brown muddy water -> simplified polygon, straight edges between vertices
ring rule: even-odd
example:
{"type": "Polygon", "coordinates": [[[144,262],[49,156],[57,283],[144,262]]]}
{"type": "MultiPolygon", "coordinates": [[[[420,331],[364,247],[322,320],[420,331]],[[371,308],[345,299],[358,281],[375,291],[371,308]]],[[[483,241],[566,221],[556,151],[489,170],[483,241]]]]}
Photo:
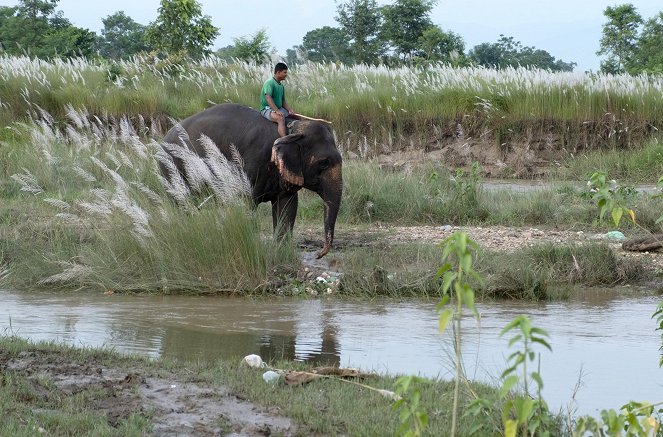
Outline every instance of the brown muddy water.
{"type": "MultiPolygon", "coordinates": [[[[453,378],[452,344],[449,332],[441,337],[437,331],[436,302],[432,300],[376,300],[366,301],[331,298],[302,299],[284,298],[192,297],[179,296],[28,293],[0,290],[0,332],[36,340],[53,340],[76,346],[102,346],[123,352],[201,360],[236,357],[256,353],[268,361],[279,357],[392,374],[417,374],[432,377],[453,378]]],[[[548,330],[553,351],[541,350],[541,373],[545,384],[543,395],[553,409],[566,412],[569,407],[578,414],[594,414],[604,408],[618,408],[629,400],[663,402],[663,371],[658,366],[661,337],[651,316],[661,298],[643,290],[590,289],[582,291],[569,301],[549,303],[531,302],[479,302],[477,306],[481,314],[480,326],[468,315],[463,321],[463,346],[466,371],[470,378],[497,384],[508,355],[507,338],[499,338],[499,332],[515,316],[526,313],[536,326],[548,330]],[[581,384],[573,402],[571,396],[580,377],[581,384]]]]}

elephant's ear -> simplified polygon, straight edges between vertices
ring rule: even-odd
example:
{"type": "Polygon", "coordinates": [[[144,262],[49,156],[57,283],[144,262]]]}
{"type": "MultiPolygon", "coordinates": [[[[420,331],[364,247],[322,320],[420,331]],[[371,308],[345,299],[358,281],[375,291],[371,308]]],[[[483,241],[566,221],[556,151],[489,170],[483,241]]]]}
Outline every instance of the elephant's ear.
{"type": "Polygon", "coordinates": [[[303,137],[303,134],[292,134],[280,138],[275,141],[272,148],[272,154],[271,159],[278,169],[283,179],[289,183],[297,186],[302,187],[304,183],[303,172],[303,165],[301,153],[299,146],[295,142],[303,137]]]}

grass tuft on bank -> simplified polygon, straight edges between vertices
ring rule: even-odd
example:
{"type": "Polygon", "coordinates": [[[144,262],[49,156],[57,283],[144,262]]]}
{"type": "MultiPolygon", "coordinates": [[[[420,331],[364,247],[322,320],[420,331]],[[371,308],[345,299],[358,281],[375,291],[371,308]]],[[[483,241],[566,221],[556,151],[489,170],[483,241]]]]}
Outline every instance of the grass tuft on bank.
{"type": "MultiPolygon", "coordinates": [[[[535,300],[557,300],[567,298],[574,287],[608,286],[631,283],[643,283],[654,279],[654,272],[645,268],[637,259],[617,257],[606,243],[588,243],[580,245],[557,245],[545,243],[509,252],[481,251],[476,262],[476,269],[483,276],[486,283],[473,285],[478,297],[535,300]]],[[[441,249],[436,245],[398,244],[389,246],[359,247],[347,251],[339,262],[340,268],[344,273],[340,281],[340,290],[342,294],[397,297],[406,296],[439,296],[441,280],[434,275],[441,264],[441,249]]]]}

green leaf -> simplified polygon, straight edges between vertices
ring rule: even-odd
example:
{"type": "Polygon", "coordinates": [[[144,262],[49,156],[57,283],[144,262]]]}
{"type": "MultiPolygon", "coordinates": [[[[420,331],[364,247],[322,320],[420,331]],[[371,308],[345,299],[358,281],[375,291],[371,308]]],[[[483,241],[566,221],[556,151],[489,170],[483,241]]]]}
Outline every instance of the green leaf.
{"type": "Polygon", "coordinates": [[[543,381],[539,373],[537,372],[532,372],[531,375],[532,379],[535,380],[539,389],[539,390],[543,388],[544,384],[543,385],[543,381]]]}
{"type": "Polygon", "coordinates": [[[440,300],[440,301],[436,307],[436,311],[438,312],[449,302],[450,298],[451,297],[447,294],[445,294],[440,300]]]}
{"type": "Polygon", "coordinates": [[[509,419],[504,422],[504,437],[516,437],[517,425],[516,421],[509,419]]]}
{"type": "Polygon", "coordinates": [[[522,334],[517,334],[517,335],[510,339],[508,343],[509,348],[510,347],[512,346],[523,338],[522,334]]]}
{"type": "Polygon", "coordinates": [[[518,376],[514,375],[511,375],[504,379],[502,386],[500,390],[500,395],[501,397],[505,397],[518,382],[519,380],[518,376]]]}
{"type": "Polygon", "coordinates": [[[619,226],[620,221],[623,214],[623,209],[621,208],[613,208],[612,211],[612,218],[615,225],[615,226],[619,226]]]}
{"type": "Polygon", "coordinates": [[[447,262],[448,263],[443,264],[438,270],[436,274],[436,278],[441,278],[447,271],[451,269],[451,264],[447,262]]]}
{"type": "Polygon", "coordinates": [[[439,331],[440,333],[444,333],[448,324],[450,320],[453,315],[453,311],[449,308],[442,311],[439,316],[439,331]]]}
{"type": "Polygon", "coordinates": [[[520,397],[516,399],[515,404],[517,419],[519,423],[525,423],[528,419],[532,411],[533,407],[533,403],[532,399],[520,397]]]}
{"type": "Polygon", "coordinates": [[[542,345],[551,351],[552,351],[552,349],[550,345],[544,339],[536,337],[532,337],[531,340],[533,342],[538,343],[542,345]]]}
{"type": "Polygon", "coordinates": [[[457,277],[457,273],[452,271],[447,271],[444,275],[443,279],[442,290],[443,293],[447,293],[449,291],[451,284],[457,277]]]}
{"type": "Polygon", "coordinates": [[[472,255],[469,253],[464,253],[460,261],[460,265],[462,269],[464,272],[468,272],[472,270],[472,255]]]}

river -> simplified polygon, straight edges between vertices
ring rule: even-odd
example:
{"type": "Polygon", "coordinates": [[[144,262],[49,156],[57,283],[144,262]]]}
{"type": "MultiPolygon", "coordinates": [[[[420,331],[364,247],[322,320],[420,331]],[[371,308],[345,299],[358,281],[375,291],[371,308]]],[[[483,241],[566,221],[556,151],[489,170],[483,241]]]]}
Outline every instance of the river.
{"type": "MultiPolygon", "coordinates": [[[[334,298],[299,299],[283,298],[207,297],[144,295],[106,295],[98,293],[29,293],[0,290],[0,332],[36,340],[53,340],[76,346],[104,346],[123,352],[191,359],[213,360],[257,353],[267,360],[279,357],[392,374],[416,374],[449,379],[453,377],[451,332],[439,336],[434,300],[354,300],[334,298]]],[[[500,330],[516,315],[527,314],[534,324],[548,331],[553,352],[541,348],[541,374],[545,383],[543,394],[553,410],[574,411],[578,414],[595,414],[602,408],[617,408],[630,400],[657,402],[663,400],[663,371],[658,366],[661,337],[651,316],[661,298],[645,290],[622,289],[584,289],[565,302],[477,302],[481,317],[479,324],[470,314],[463,319],[462,342],[466,372],[470,378],[497,384],[507,356],[516,349],[507,349],[508,338],[499,337],[500,330]],[[579,379],[581,384],[572,402],[574,388],[579,379]]]]}

